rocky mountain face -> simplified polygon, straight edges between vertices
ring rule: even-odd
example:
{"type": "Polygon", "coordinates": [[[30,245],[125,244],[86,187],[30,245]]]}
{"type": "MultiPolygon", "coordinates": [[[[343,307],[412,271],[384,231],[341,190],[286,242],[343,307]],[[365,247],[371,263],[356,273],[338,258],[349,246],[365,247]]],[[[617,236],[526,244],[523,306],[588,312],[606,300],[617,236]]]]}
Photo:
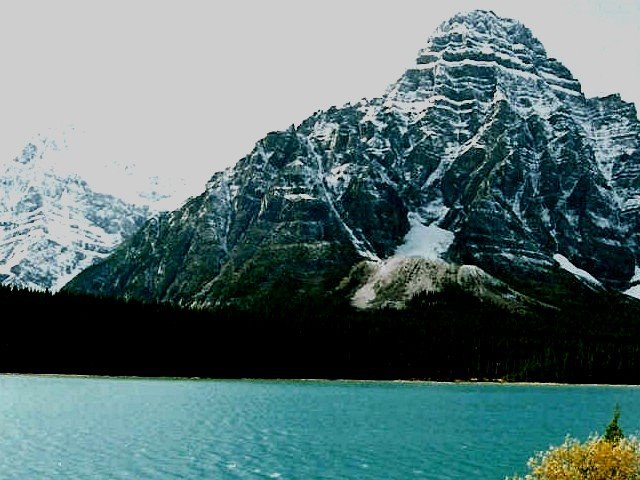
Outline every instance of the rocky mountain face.
{"type": "Polygon", "coordinates": [[[568,275],[590,287],[633,292],[640,260],[640,125],[635,107],[616,96],[586,99],[579,83],[559,61],[548,57],[543,46],[524,25],[482,10],[457,15],[441,25],[419,53],[416,62],[380,97],[319,112],[286,131],[269,133],[235,167],[212,176],[204,193],[174,212],[152,219],[108,259],[88,269],[70,283],[71,290],[203,306],[260,299],[283,287],[288,293],[331,290],[350,278],[355,303],[364,307],[379,305],[378,293],[390,300],[386,271],[396,272],[396,300],[407,296],[417,284],[431,290],[443,278],[475,278],[471,285],[495,285],[568,275]],[[423,257],[417,264],[422,275],[435,275],[437,281],[403,282],[409,257],[423,257]]]}
{"type": "Polygon", "coordinates": [[[95,262],[106,257],[113,249],[136,231],[150,215],[148,208],[129,204],[112,196],[95,192],[77,175],[61,172],[56,166],[55,157],[66,148],[64,137],[57,140],[39,137],[26,145],[21,154],[11,161],[0,163],[0,283],[41,290],[46,289],[57,291],[70,279],[95,262]]]}

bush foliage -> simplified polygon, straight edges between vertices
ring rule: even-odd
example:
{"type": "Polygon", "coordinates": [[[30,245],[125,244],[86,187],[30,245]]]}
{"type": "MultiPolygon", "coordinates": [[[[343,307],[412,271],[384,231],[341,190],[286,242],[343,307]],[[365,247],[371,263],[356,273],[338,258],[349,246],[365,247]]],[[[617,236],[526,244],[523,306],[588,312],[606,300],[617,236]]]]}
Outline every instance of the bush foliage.
{"type": "Polygon", "coordinates": [[[622,439],[615,443],[607,441],[604,437],[594,436],[583,443],[575,439],[568,437],[562,445],[552,448],[545,452],[540,452],[529,460],[529,473],[524,477],[514,477],[514,480],[640,480],[640,442],[634,437],[622,439]]]}
{"type": "Polygon", "coordinates": [[[562,445],[555,447],[551,447],[547,452],[539,452],[528,461],[529,473],[524,477],[512,477],[513,480],[640,480],[640,441],[635,437],[625,438],[621,429],[618,424],[620,413],[619,405],[616,405],[613,418],[607,427],[604,436],[594,435],[583,443],[571,437],[567,437],[562,445]]]}

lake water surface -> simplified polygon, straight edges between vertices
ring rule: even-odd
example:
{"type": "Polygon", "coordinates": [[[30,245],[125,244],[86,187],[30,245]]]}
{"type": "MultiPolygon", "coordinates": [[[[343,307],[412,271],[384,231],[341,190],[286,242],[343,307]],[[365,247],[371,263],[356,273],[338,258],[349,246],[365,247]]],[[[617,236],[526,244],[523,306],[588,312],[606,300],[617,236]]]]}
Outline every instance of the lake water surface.
{"type": "Polygon", "coordinates": [[[640,432],[640,388],[630,387],[486,385],[373,382],[201,381],[0,376],[0,479],[71,478],[126,478],[251,479],[270,478],[293,479],[498,479],[522,469],[531,453],[562,441],[566,433],[582,438],[597,430],[602,432],[617,401],[622,407],[621,424],[626,433],[640,432]]]}

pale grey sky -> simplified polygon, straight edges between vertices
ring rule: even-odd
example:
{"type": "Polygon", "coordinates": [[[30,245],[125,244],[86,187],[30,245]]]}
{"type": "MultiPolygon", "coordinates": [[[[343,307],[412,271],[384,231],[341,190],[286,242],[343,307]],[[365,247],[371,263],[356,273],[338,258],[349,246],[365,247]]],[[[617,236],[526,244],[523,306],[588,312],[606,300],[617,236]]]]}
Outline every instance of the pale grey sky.
{"type": "Polygon", "coordinates": [[[25,0],[0,4],[0,48],[3,76],[0,91],[0,156],[13,157],[30,137],[49,128],[72,124],[89,133],[91,148],[86,163],[117,160],[121,163],[136,162],[141,169],[165,175],[183,175],[192,183],[196,194],[213,172],[236,162],[266,133],[299,122],[318,109],[378,95],[414,61],[417,52],[438,24],[459,11],[482,8],[522,21],[543,42],[550,56],[558,57],[582,83],[588,96],[620,92],[625,100],[640,103],[640,0],[541,0],[534,2],[495,0],[478,1],[452,0],[446,2],[403,0],[384,1],[326,0],[145,1],[25,0]]]}

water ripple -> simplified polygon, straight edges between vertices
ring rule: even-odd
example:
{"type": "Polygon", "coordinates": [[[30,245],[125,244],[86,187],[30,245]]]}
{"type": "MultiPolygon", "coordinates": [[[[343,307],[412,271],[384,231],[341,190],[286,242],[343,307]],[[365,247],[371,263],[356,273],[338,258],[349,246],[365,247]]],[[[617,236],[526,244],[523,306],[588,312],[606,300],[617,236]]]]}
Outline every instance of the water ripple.
{"type": "Polygon", "coordinates": [[[639,431],[640,407],[640,388],[411,384],[351,382],[278,382],[131,380],[0,376],[0,478],[193,479],[399,479],[501,478],[521,469],[533,451],[561,441],[567,432],[583,437],[607,423],[613,404],[621,403],[627,432],[639,431]]]}

